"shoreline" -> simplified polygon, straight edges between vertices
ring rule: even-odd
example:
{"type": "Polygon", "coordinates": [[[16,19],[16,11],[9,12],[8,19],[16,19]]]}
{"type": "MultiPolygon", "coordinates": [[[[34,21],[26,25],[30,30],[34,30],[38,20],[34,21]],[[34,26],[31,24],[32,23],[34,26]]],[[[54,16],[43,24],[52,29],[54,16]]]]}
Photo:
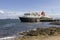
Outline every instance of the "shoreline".
{"type": "Polygon", "coordinates": [[[16,37],[14,36],[10,36],[6,37],[0,38],[0,40],[15,40],[16,37]]]}
{"type": "Polygon", "coordinates": [[[18,33],[21,35],[25,35],[24,36],[16,38],[16,40],[36,40],[34,39],[39,40],[41,39],[42,40],[46,39],[44,40],[46,40],[50,39],[49,40],[57,39],[56,40],[58,39],[56,38],[57,36],[59,40],[60,40],[60,27],[49,27],[47,28],[37,28],[33,30],[29,30],[28,32],[22,32],[18,33]],[[53,39],[51,39],[51,38],[52,38],[53,39]]]}
{"type": "Polygon", "coordinates": [[[44,40],[44,38],[47,38],[56,37],[60,36],[60,27],[49,27],[45,28],[46,27],[42,28],[35,28],[30,30],[24,31],[20,31],[22,32],[17,33],[17,35],[8,37],[0,38],[0,40],[21,40],[21,39],[25,40],[24,38],[26,38],[26,40],[30,40],[31,39],[27,39],[30,38],[35,39],[37,36],[38,38],[36,39],[39,39],[39,38],[42,39],[43,38],[43,40],[44,40]],[[39,33],[40,31],[40,35],[39,33]]]}

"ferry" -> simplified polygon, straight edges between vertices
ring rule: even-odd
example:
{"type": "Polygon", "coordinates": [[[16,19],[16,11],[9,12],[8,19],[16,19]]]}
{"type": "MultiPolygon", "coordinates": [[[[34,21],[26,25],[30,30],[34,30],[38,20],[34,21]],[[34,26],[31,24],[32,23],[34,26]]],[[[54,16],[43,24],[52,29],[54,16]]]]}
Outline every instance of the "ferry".
{"type": "Polygon", "coordinates": [[[37,12],[31,13],[25,13],[24,16],[18,18],[22,21],[20,22],[50,22],[54,19],[50,17],[48,17],[46,16],[44,11],[42,11],[41,14],[37,12]]]}

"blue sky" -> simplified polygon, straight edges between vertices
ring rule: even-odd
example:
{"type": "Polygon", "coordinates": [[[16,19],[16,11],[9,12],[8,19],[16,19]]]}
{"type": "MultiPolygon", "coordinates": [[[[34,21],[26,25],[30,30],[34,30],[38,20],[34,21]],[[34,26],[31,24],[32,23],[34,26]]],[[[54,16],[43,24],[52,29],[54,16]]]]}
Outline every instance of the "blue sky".
{"type": "Polygon", "coordinates": [[[2,19],[7,18],[17,18],[22,15],[26,12],[30,12],[28,11],[32,12],[36,12],[34,11],[38,12],[45,11],[47,13],[45,14],[53,17],[58,16],[60,16],[60,0],[0,0],[0,19],[4,18],[2,19]]]}

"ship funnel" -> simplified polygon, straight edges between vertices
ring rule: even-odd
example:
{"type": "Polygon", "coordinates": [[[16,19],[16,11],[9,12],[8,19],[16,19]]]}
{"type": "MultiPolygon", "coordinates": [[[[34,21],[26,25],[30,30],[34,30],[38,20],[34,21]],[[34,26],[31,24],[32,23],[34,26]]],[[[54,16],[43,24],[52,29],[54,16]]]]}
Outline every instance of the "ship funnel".
{"type": "Polygon", "coordinates": [[[45,16],[45,12],[43,10],[41,13],[41,16],[45,16]]]}

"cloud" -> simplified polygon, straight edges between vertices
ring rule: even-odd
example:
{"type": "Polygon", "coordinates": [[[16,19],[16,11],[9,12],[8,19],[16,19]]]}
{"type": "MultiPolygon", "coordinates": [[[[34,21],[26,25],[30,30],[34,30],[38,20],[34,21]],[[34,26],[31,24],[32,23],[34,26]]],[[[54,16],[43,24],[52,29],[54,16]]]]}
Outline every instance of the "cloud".
{"type": "Polygon", "coordinates": [[[24,12],[14,12],[8,11],[4,14],[8,14],[8,16],[20,16],[24,14],[24,12]]]}
{"type": "Polygon", "coordinates": [[[6,13],[2,10],[0,10],[0,13],[3,13],[1,14],[6,13]]]}
{"type": "MultiPolygon", "coordinates": [[[[5,11],[7,10],[3,11],[5,10],[0,10],[0,19],[12,18],[20,18],[18,17],[25,15],[23,14],[27,12],[19,11],[5,11]]],[[[59,16],[58,17],[60,16],[60,13],[56,14],[50,13],[52,12],[48,12],[47,11],[46,16],[55,17],[59,16]]]]}
{"type": "Polygon", "coordinates": [[[0,19],[12,18],[19,18],[19,16],[21,16],[26,12],[16,11],[12,11],[0,10],[0,19]]]}

